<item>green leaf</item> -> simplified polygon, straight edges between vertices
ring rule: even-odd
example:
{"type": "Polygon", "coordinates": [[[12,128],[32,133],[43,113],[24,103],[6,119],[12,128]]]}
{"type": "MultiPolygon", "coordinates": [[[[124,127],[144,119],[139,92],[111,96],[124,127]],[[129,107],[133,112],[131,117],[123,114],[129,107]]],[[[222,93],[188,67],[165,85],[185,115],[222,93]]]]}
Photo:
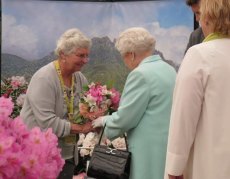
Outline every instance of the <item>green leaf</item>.
{"type": "Polygon", "coordinates": [[[82,87],[83,91],[88,91],[89,89],[88,85],[82,87]]]}
{"type": "Polygon", "coordinates": [[[112,79],[110,80],[105,83],[108,89],[110,89],[114,87],[115,81],[112,79]]]}

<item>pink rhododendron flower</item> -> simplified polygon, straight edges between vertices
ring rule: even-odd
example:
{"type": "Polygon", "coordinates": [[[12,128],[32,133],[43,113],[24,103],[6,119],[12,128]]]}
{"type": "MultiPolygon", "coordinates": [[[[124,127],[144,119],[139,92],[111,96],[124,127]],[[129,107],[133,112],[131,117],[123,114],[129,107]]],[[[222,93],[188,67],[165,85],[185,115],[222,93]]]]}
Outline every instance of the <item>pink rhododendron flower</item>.
{"type": "Polygon", "coordinates": [[[92,86],[87,93],[89,94],[96,99],[96,100],[97,105],[101,104],[99,103],[102,102],[103,98],[102,93],[102,87],[98,85],[94,85],[96,86],[92,86]]]}
{"type": "Polygon", "coordinates": [[[0,116],[7,117],[11,114],[13,110],[12,109],[14,105],[11,98],[9,98],[1,97],[0,100],[0,116]]]}
{"type": "Polygon", "coordinates": [[[13,77],[5,79],[2,79],[1,84],[1,96],[3,96],[6,98],[11,98],[13,102],[14,105],[13,110],[10,116],[12,118],[14,118],[18,116],[22,107],[26,95],[26,91],[28,86],[28,84],[23,76],[13,76],[13,77]]]}
{"type": "Polygon", "coordinates": [[[51,128],[44,132],[43,132],[37,127],[30,130],[27,129],[20,117],[16,117],[13,121],[9,116],[11,114],[13,105],[12,106],[11,98],[0,97],[0,109],[4,109],[0,116],[0,179],[31,179],[48,178],[52,179],[56,178],[64,165],[64,161],[61,157],[60,150],[58,147],[57,137],[53,134],[51,128]]]}
{"type": "Polygon", "coordinates": [[[120,99],[120,93],[114,89],[111,89],[112,94],[111,99],[112,103],[112,107],[114,110],[118,110],[117,109],[119,105],[120,99]]]}
{"type": "Polygon", "coordinates": [[[26,81],[24,77],[22,76],[12,76],[11,79],[11,84],[13,89],[19,89],[17,88],[26,84],[26,81]]]}

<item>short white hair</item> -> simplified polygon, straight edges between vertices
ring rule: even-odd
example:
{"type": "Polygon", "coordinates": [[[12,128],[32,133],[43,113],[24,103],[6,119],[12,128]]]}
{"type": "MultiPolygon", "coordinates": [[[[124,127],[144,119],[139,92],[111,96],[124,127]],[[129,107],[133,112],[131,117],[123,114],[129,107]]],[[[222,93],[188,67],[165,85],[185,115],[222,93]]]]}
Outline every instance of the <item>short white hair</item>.
{"type": "Polygon", "coordinates": [[[75,28],[71,29],[70,29],[64,32],[60,38],[57,42],[57,45],[55,51],[55,53],[58,57],[60,54],[60,52],[65,53],[63,54],[68,55],[74,52],[76,49],[81,48],[85,48],[89,49],[91,46],[91,40],[84,35],[79,29],[75,28]]]}
{"type": "Polygon", "coordinates": [[[140,53],[150,51],[154,52],[155,48],[155,44],[156,42],[153,36],[145,29],[141,27],[134,27],[126,30],[121,33],[120,34],[117,40],[115,45],[118,50],[121,54],[123,57],[126,53],[131,52],[140,53]]]}

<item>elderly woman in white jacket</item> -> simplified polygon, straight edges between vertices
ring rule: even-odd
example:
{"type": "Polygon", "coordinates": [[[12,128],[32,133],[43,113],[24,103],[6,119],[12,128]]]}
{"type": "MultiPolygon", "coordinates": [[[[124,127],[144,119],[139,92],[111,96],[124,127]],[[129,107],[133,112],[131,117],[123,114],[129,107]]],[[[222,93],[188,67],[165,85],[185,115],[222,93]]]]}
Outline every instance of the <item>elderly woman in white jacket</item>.
{"type": "Polygon", "coordinates": [[[230,178],[230,139],[229,141],[230,132],[229,128],[230,124],[230,82],[228,78],[230,77],[230,0],[201,0],[201,24],[205,37],[204,42],[189,49],[185,56],[177,77],[176,85],[174,93],[167,152],[166,172],[165,179],[175,179],[184,177],[184,179],[225,179],[230,178]]]}

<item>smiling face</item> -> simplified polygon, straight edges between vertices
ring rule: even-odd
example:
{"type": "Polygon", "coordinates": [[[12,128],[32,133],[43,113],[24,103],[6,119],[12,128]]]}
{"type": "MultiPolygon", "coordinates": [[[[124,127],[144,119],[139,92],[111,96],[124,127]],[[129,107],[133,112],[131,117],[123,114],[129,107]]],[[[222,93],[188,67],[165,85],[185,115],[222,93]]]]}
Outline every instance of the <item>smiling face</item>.
{"type": "Polygon", "coordinates": [[[88,63],[89,59],[89,49],[83,48],[79,48],[74,51],[74,52],[70,54],[65,56],[65,64],[64,62],[66,69],[67,69],[72,72],[80,71],[83,66],[87,63],[88,63]]]}

